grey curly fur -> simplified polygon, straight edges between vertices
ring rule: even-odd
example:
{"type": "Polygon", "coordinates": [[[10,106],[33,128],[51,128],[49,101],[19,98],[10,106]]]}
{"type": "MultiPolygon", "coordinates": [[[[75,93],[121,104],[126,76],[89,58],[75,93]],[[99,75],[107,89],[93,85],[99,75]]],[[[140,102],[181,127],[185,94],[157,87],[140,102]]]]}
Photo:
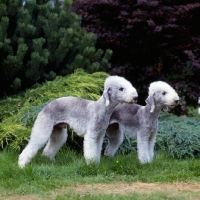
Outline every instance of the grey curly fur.
{"type": "Polygon", "coordinates": [[[158,81],[151,84],[149,88],[149,95],[146,101],[146,106],[143,106],[135,104],[134,105],[122,104],[117,105],[112,115],[111,114],[110,124],[107,129],[106,134],[109,139],[109,141],[104,153],[107,156],[113,156],[116,152],[123,140],[125,134],[131,138],[136,138],[137,140],[138,158],[141,163],[147,163],[152,161],[154,156],[154,148],[155,142],[158,123],[158,117],[161,110],[162,109],[168,110],[169,107],[173,107],[177,105],[179,101],[179,96],[171,86],[164,82],[158,81]]]}
{"type": "Polygon", "coordinates": [[[30,162],[33,157],[37,154],[38,150],[46,144],[46,146],[43,151],[43,154],[53,160],[57,152],[66,141],[67,139],[67,131],[66,127],[67,125],[75,131],[80,136],[84,137],[84,156],[87,163],[94,161],[98,163],[100,161],[100,157],[103,139],[105,135],[106,129],[108,126],[110,117],[114,109],[118,103],[126,102],[127,103],[134,103],[136,100],[138,95],[136,89],[131,84],[131,83],[122,77],[114,76],[110,76],[105,81],[103,94],[98,101],[94,101],[73,97],[65,97],[56,99],[45,106],[38,115],[33,126],[29,142],[25,149],[22,152],[19,157],[18,163],[19,167],[23,167],[30,162]]]}

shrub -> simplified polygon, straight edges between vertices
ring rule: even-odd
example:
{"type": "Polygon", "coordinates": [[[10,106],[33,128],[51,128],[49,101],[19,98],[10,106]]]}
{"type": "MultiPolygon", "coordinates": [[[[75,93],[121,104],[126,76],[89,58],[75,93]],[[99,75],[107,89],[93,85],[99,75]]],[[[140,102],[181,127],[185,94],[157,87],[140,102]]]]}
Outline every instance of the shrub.
{"type": "Polygon", "coordinates": [[[198,111],[198,107],[188,107],[188,112],[189,116],[196,117],[196,118],[200,118],[200,113],[198,111]]]}
{"type": "MultiPolygon", "coordinates": [[[[200,7],[200,3],[195,0],[187,0],[183,1],[175,0],[166,0],[162,1],[154,0],[119,0],[121,1],[107,0],[94,1],[86,0],[74,1],[73,10],[80,14],[82,18],[81,24],[83,28],[96,34],[98,38],[96,47],[104,49],[109,48],[113,50],[113,55],[111,60],[112,66],[109,73],[122,75],[129,79],[140,92],[140,97],[139,101],[144,102],[146,95],[149,83],[158,79],[166,81],[176,87],[182,98],[189,104],[196,105],[197,99],[200,92],[199,82],[200,76],[200,56],[199,52],[200,40],[200,30],[198,26],[200,7]]],[[[183,113],[187,112],[186,107],[186,103],[182,107],[183,113]]]]}
{"type": "MultiPolygon", "coordinates": [[[[161,113],[160,118],[159,116],[158,130],[156,140],[155,151],[166,151],[170,154],[168,155],[177,158],[192,157],[192,158],[200,156],[200,127],[199,118],[191,117],[183,118],[185,117],[178,117],[169,113],[161,113]]],[[[126,154],[131,152],[132,151],[137,151],[137,140],[128,138],[126,135],[123,143],[120,147],[118,151],[118,153],[126,154]]]]}
{"type": "Polygon", "coordinates": [[[11,94],[30,87],[37,82],[41,83],[46,80],[53,80],[58,75],[64,76],[74,72],[77,68],[81,68],[90,73],[97,71],[106,71],[110,57],[112,53],[110,50],[103,51],[102,49],[95,49],[96,37],[93,33],[89,33],[80,27],[80,18],[77,14],[70,12],[71,4],[71,0],[65,0],[61,9],[58,1],[53,8],[50,4],[43,3],[47,1],[27,1],[23,7],[21,0],[12,1],[10,0],[6,0],[5,3],[0,2],[0,84],[0,98],[5,94],[11,94]]]}
{"type": "MultiPolygon", "coordinates": [[[[86,99],[97,100],[100,96],[103,90],[104,79],[109,75],[103,72],[98,72],[91,74],[86,73],[81,70],[77,70],[75,73],[67,77],[58,77],[53,81],[48,81],[34,89],[30,89],[23,95],[19,95],[12,99],[11,98],[0,100],[0,110],[2,114],[1,118],[2,120],[0,124],[0,144],[1,148],[9,147],[15,150],[18,150],[26,144],[29,138],[31,129],[34,121],[37,115],[44,105],[56,98],[66,96],[72,96],[81,97],[86,99]],[[13,105],[15,106],[13,111],[13,105]],[[6,110],[6,112],[3,111],[6,110]]],[[[73,133],[71,138],[73,140],[73,133]]]]}
{"type": "Polygon", "coordinates": [[[200,155],[200,126],[199,119],[194,117],[177,117],[171,114],[162,114],[160,118],[159,124],[159,128],[157,136],[157,148],[163,150],[167,150],[171,156],[179,158],[190,157],[199,157],[200,155]]]}

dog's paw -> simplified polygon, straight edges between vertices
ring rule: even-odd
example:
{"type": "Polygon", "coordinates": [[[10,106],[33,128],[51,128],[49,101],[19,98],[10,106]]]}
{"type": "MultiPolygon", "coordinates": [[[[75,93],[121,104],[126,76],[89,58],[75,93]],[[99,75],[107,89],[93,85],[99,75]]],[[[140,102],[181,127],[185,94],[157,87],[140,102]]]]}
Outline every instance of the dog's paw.
{"type": "Polygon", "coordinates": [[[21,169],[25,167],[26,163],[19,159],[18,164],[19,168],[21,168],[21,169]]]}

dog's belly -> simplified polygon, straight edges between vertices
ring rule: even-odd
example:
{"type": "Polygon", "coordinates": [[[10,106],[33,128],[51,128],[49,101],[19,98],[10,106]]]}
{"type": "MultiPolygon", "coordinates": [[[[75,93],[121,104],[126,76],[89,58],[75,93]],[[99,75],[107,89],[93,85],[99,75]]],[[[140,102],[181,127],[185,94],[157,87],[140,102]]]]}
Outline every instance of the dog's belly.
{"type": "Polygon", "coordinates": [[[69,125],[72,130],[79,136],[84,137],[84,136],[86,133],[86,122],[83,120],[79,120],[71,122],[70,121],[69,125]]]}
{"type": "Polygon", "coordinates": [[[69,127],[79,136],[84,137],[84,136],[86,133],[86,124],[87,124],[85,120],[75,119],[77,120],[70,120],[68,123],[69,127]]]}

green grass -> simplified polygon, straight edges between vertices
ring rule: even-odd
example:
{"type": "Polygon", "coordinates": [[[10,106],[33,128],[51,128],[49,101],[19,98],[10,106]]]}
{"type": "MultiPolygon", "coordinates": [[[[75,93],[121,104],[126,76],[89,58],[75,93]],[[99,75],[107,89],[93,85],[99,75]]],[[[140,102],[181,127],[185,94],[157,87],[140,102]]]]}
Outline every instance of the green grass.
{"type": "MultiPolygon", "coordinates": [[[[153,163],[143,165],[138,162],[137,155],[133,153],[126,155],[117,155],[113,158],[109,158],[102,156],[101,162],[99,166],[92,165],[87,166],[82,155],[68,149],[63,148],[57,155],[56,162],[52,162],[50,161],[39,153],[28,166],[23,169],[18,168],[17,163],[18,152],[3,150],[5,151],[0,152],[0,196],[6,197],[12,194],[21,196],[26,195],[34,195],[37,197],[51,199],[48,195],[62,188],[66,188],[62,192],[58,192],[52,199],[60,200],[65,199],[128,199],[170,199],[167,194],[157,193],[149,195],[134,193],[129,195],[101,194],[97,195],[91,194],[78,194],[71,190],[70,187],[82,184],[108,183],[117,182],[127,182],[131,183],[136,182],[143,182],[152,183],[157,182],[161,183],[184,182],[200,182],[200,159],[187,159],[181,160],[170,158],[164,153],[160,153],[156,155],[153,163]]],[[[187,199],[185,195],[179,195],[171,199],[187,199]]],[[[200,192],[198,197],[200,198],[200,192]]]]}

